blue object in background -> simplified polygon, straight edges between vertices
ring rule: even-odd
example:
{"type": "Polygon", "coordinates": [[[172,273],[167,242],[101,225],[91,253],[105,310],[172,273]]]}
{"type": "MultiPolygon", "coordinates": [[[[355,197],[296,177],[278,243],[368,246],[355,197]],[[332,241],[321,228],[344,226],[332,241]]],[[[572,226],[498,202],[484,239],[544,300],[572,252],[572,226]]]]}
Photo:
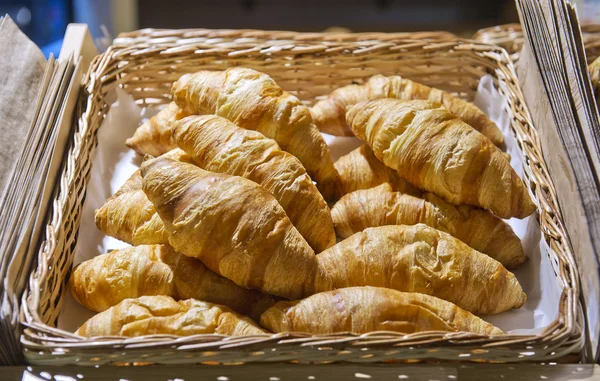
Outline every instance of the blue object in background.
{"type": "Polygon", "coordinates": [[[72,17],[71,0],[0,0],[0,14],[8,14],[17,24],[22,31],[28,35],[28,37],[40,47],[47,58],[52,52],[56,57],[60,51],[66,28],[72,17]]]}
{"type": "Polygon", "coordinates": [[[39,47],[46,58],[49,58],[50,54],[53,54],[55,58],[59,55],[62,46],[63,40],[62,38],[58,40],[46,45],[42,46],[39,47]]]}

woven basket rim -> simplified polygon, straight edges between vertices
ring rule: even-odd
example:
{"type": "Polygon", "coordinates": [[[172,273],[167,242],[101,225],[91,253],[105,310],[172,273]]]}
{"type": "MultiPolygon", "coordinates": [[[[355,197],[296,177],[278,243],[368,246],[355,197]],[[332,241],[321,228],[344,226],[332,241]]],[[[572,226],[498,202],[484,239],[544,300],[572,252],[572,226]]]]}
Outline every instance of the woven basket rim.
{"type": "MultiPolygon", "coordinates": [[[[41,280],[47,273],[48,269],[44,267],[54,249],[52,240],[45,241],[40,250],[38,267],[32,274],[27,292],[23,295],[22,322],[25,328],[21,341],[27,349],[44,351],[54,347],[75,350],[106,348],[130,348],[166,347],[186,343],[181,350],[221,350],[247,348],[259,343],[274,343],[280,345],[323,346],[339,347],[369,345],[391,348],[412,346],[431,347],[448,346],[459,352],[467,348],[483,349],[516,346],[511,351],[525,350],[536,345],[545,346],[549,353],[554,348],[569,346],[578,350],[582,344],[582,311],[578,301],[579,287],[575,263],[557,204],[551,179],[542,172],[544,190],[536,189],[536,199],[540,204],[542,232],[565,272],[559,270],[558,279],[565,285],[558,318],[537,335],[506,335],[493,337],[468,333],[422,332],[407,335],[387,332],[373,332],[362,335],[349,334],[319,335],[309,335],[302,333],[270,334],[247,338],[235,338],[209,334],[180,337],[161,335],[157,337],[122,338],[108,337],[87,339],[44,324],[38,314],[41,280]],[[561,255],[556,254],[555,249],[560,249],[561,255]]],[[[443,37],[436,41],[411,40],[387,41],[365,48],[358,39],[338,44],[343,48],[330,52],[327,47],[317,41],[299,38],[305,44],[315,48],[298,51],[288,49],[285,53],[292,56],[305,55],[349,54],[369,57],[369,53],[399,50],[409,42],[415,44],[404,50],[446,51],[453,54],[472,53],[491,61],[504,71],[502,81],[510,81],[512,87],[506,86],[521,111],[518,115],[512,115],[511,124],[519,123],[531,127],[531,119],[518,84],[512,63],[505,50],[497,46],[466,39],[443,37]]],[[[104,71],[112,61],[125,61],[129,58],[157,54],[161,57],[195,54],[206,54],[230,57],[232,52],[227,50],[208,52],[189,51],[180,47],[186,46],[185,39],[155,44],[150,40],[163,37],[167,32],[176,37],[196,30],[146,30],[126,34],[127,38],[143,39],[132,44],[112,46],[93,61],[84,81],[85,91],[80,98],[78,109],[78,127],[82,130],[89,129],[91,124],[100,123],[100,118],[90,111],[90,105],[103,101],[102,82],[109,75],[104,71]]],[[[535,160],[540,161],[545,170],[535,129],[529,128],[532,135],[523,140],[528,149],[536,153],[535,160]]],[[[56,210],[47,230],[47,237],[54,238],[54,225],[59,217],[56,210]]],[[[268,56],[274,52],[262,49],[247,54],[268,56]]],[[[523,162],[528,165],[531,158],[523,162]]]]}
{"type": "Polygon", "coordinates": [[[500,33],[511,32],[522,32],[521,24],[517,23],[510,23],[508,24],[504,24],[492,26],[480,29],[473,35],[472,39],[480,41],[477,37],[483,34],[496,32],[500,33]]]}
{"type": "Polygon", "coordinates": [[[260,39],[293,39],[299,41],[344,41],[348,42],[355,41],[360,41],[372,39],[384,41],[390,39],[399,39],[403,38],[412,39],[457,39],[456,35],[450,32],[444,31],[396,32],[392,33],[378,32],[300,32],[285,30],[236,29],[185,28],[181,29],[157,28],[145,28],[136,31],[120,33],[115,40],[141,38],[157,38],[175,36],[180,36],[184,38],[192,38],[201,36],[214,38],[219,37],[227,38],[236,37],[252,37],[260,39]]]}
{"type": "MultiPolygon", "coordinates": [[[[477,31],[471,38],[474,40],[486,43],[499,45],[506,49],[514,62],[518,61],[520,54],[520,50],[524,43],[525,39],[521,24],[515,23],[510,23],[483,28],[477,31]]],[[[581,29],[584,40],[584,46],[588,59],[588,63],[596,59],[600,54],[599,45],[600,47],[600,23],[590,23],[581,25],[581,29]]]]}
{"type": "MultiPolygon", "coordinates": [[[[480,35],[484,33],[493,32],[504,32],[509,31],[522,32],[522,27],[520,23],[509,23],[507,24],[502,24],[479,29],[474,35],[473,40],[479,40],[474,37],[480,35]]],[[[600,24],[596,23],[588,23],[581,25],[582,32],[587,33],[591,33],[600,32],[600,24]]]]}

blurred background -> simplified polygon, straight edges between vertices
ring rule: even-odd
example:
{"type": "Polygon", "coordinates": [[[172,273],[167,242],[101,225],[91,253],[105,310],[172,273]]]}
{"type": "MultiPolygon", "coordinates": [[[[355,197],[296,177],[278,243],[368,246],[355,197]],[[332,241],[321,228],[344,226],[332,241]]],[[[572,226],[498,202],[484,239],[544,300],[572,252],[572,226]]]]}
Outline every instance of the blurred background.
{"type": "MultiPolygon", "coordinates": [[[[221,0],[6,0],[0,0],[0,14],[8,13],[28,36],[41,47],[46,55],[52,52],[57,54],[60,49],[63,35],[68,22],[87,23],[94,38],[108,41],[119,33],[147,27],[162,28],[242,28],[306,31],[322,31],[332,27],[344,28],[355,32],[374,31],[387,31],[446,30],[464,37],[469,37],[480,28],[519,21],[513,0],[417,0],[221,0]]],[[[584,22],[599,22],[600,0],[576,1],[584,22]]]]}

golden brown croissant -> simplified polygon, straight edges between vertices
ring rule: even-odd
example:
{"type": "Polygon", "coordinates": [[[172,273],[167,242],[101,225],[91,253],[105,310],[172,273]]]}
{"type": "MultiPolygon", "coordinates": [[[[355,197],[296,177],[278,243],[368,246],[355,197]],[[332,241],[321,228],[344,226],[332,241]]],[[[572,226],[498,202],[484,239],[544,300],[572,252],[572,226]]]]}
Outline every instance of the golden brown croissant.
{"type": "Polygon", "coordinates": [[[190,115],[178,107],[176,103],[172,102],[154,116],[137,128],[133,136],[126,140],[126,145],[133,149],[140,154],[149,154],[155,157],[167,152],[177,147],[172,137],[172,126],[176,121],[190,115]]]}
{"type": "Polygon", "coordinates": [[[148,244],[159,244],[168,243],[168,236],[163,223],[150,202],[142,190],[142,178],[138,169],[115,194],[108,199],[103,206],[95,211],[95,225],[106,234],[133,245],[148,244]]]}
{"type": "MultiPolygon", "coordinates": [[[[138,169],[118,191],[106,201],[102,207],[95,211],[95,225],[106,234],[133,245],[152,244],[168,244],[168,235],[160,218],[156,212],[154,207],[143,192],[141,175],[138,169]]],[[[174,149],[161,156],[171,159],[191,163],[192,159],[180,149],[174,149]]]]}
{"type": "Polygon", "coordinates": [[[504,142],[503,134],[497,126],[481,110],[471,103],[460,99],[446,92],[397,76],[389,76],[375,75],[362,85],[351,85],[340,88],[334,91],[325,99],[315,104],[310,110],[316,124],[322,132],[342,136],[353,136],[352,131],[345,117],[347,111],[351,106],[363,101],[373,100],[383,98],[393,98],[403,100],[427,100],[441,104],[452,113],[456,115],[487,137],[496,145],[501,146],[504,142]]]}
{"type": "Polygon", "coordinates": [[[338,194],[343,195],[358,190],[371,188],[384,183],[389,183],[393,190],[417,196],[423,193],[413,186],[407,181],[399,176],[396,171],[386,166],[376,158],[373,152],[367,145],[364,145],[341,157],[335,163],[335,167],[339,174],[339,187],[338,194]]]}
{"type": "Polygon", "coordinates": [[[255,335],[266,334],[264,330],[260,328],[250,319],[234,312],[227,307],[192,299],[177,302],[169,296],[143,296],[136,299],[127,299],[103,312],[99,313],[88,320],[74,333],[85,337],[108,336],[127,336],[131,337],[158,334],[164,334],[184,336],[199,334],[218,334],[234,336],[255,335]]]}
{"type": "Polygon", "coordinates": [[[368,228],[348,238],[318,255],[318,269],[313,289],[308,294],[353,286],[373,286],[390,288],[406,292],[417,292],[435,296],[451,302],[468,311],[478,314],[492,314],[523,306],[526,297],[516,277],[495,260],[474,250],[454,237],[422,224],[412,226],[394,225],[368,228]]]}
{"type": "Polygon", "coordinates": [[[356,135],[370,146],[376,157],[386,165],[398,171],[400,176],[420,188],[436,194],[454,205],[467,204],[484,208],[503,218],[515,217],[524,218],[535,211],[535,207],[524,184],[501,151],[484,136],[446,110],[428,101],[403,101],[392,99],[380,99],[355,105],[347,112],[347,119],[356,135]]]}
{"type": "Polygon", "coordinates": [[[241,129],[226,119],[213,115],[205,116],[190,116],[176,123],[173,128],[173,135],[178,146],[193,158],[196,165],[209,171],[241,176],[255,182],[271,193],[283,208],[293,224],[315,251],[320,252],[336,243],[336,239],[329,207],[315,186],[298,159],[289,153],[282,151],[274,140],[267,138],[259,132],[241,129]]]}
{"type": "Polygon", "coordinates": [[[435,330],[436,331],[464,331],[488,335],[503,335],[501,330],[470,313],[449,302],[427,295],[416,293],[407,293],[385,288],[373,287],[351,287],[316,294],[298,301],[281,301],[262,314],[260,324],[273,332],[305,332],[315,334],[326,334],[340,332],[350,332],[361,334],[376,331],[392,331],[406,333],[435,330]]]}
{"type": "Polygon", "coordinates": [[[189,113],[202,114],[214,114],[227,118],[239,127],[258,131],[267,137],[275,140],[283,150],[292,154],[299,159],[326,199],[333,199],[337,177],[329,149],[314,123],[307,107],[303,106],[297,98],[282,90],[268,75],[247,68],[232,68],[225,71],[203,71],[182,76],[172,87],[172,95],[175,102],[189,113]]]}
{"type": "Polygon", "coordinates": [[[76,300],[90,310],[101,312],[119,303],[125,299],[143,296],[162,295],[170,296],[176,299],[195,299],[217,304],[225,305],[240,313],[257,320],[264,311],[275,303],[274,298],[256,291],[243,288],[210,270],[199,260],[187,257],[176,252],[168,245],[142,245],[119,250],[97,256],[76,266],[73,271],[70,280],[72,293],[76,300]]]}
{"type": "Polygon", "coordinates": [[[170,244],[175,250],[188,256],[200,259],[210,269],[244,287],[259,289],[267,293],[291,299],[299,297],[312,282],[316,265],[314,252],[294,227],[284,211],[271,194],[252,181],[239,177],[205,171],[193,165],[164,158],[158,158],[143,163],[141,168],[144,191],[156,208],[168,231],[170,244]]]}
{"type": "Polygon", "coordinates": [[[508,224],[488,211],[463,205],[457,207],[444,201],[431,193],[425,193],[420,198],[398,192],[393,192],[391,186],[386,183],[374,188],[363,190],[359,190],[344,196],[335,204],[331,211],[337,235],[346,238],[367,228],[388,225],[413,225],[421,223],[450,234],[464,242],[474,249],[495,259],[508,268],[513,268],[524,262],[525,256],[521,242],[508,224]]]}

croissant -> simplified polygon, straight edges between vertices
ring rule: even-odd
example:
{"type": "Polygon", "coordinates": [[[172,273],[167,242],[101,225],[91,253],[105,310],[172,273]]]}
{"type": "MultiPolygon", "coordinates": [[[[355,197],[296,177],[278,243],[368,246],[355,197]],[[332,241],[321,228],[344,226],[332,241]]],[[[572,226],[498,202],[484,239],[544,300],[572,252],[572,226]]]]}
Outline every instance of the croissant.
{"type": "Polygon", "coordinates": [[[369,228],[355,234],[318,255],[318,269],[313,288],[307,295],[345,287],[358,286],[371,286],[384,287],[406,292],[417,292],[435,296],[451,302],[468,311],[478,314],[493,314],[522,306],[527,298],[516,277],[495,260],[488,256],[474,250],[454,237],[422,224],[412,226],[394,225],[369,228]]]}
{"type": "MultiPolygon", "coordinates": [[[[339,176],[337,191],[340,196],[359,190],[372,188],[384,183],[388,183],[394,191],[415,196],[420,196],[423,192],[399,176],[397,172],[383,164],[374,154],[372,150],[367,145],[363,145],[358,148],[345,155],[340,157],[334,164],[339,176]]],[[[502,154],[508,157],[507,153],[502,154]]]]}
{"type": "Polygon", "coordinates": [[[393,98],[403,100],[427,100],[441,104],[452,113],[456,115],[487,137],[496,145],[501,146],[504,142],[504,137],[500,129],[488,118],[486,114],[471,103],[460,99],[444,91],[434,88],[396,76],[375,75],[362,85],[351,85],[340,88],[334,91],[325,99],[316,103],[310,110],[316,125],[323,132],[334,135],[345,136],[353,136],[352,131],[345,118],[347,109],[359,102],[384,98],[393,98]]]}
{"type": "Polygon", "coordinates": [[[133,245],[168,243],[168,235],[160,218],[144,193],[142,189],[142,178],[139,170],[134,173],[118,191],[106,201],[104,205],[95,211],[95,225],[106,234],[133,245]]]}
{"type": "Polygon", "coordinates": [[[136,299],[127,299],[87,320],[75,333],[80,336],[88,337],[105,336],[130,336],[128,337],[158,334],[185,336],[199,334],[218,334],[234,336],[255,335],[267,333],[248,318],[234,312],[227,307],[192,299],[177,302],[169,296],[143,296],[136,299]]]}
{"type": "Polygon", "coordinates": [[[240,287],[231,281],[206,268],[201,261],[179,254],[167,245],[142,245],[119,250],[97,256],[76,266],[73,271],[70,280],[71,291],[75,299],[90,310],[101,312],[119,303],[125,299],[143,296],[160,295],[170,296],[176,299],[195,299],[227,306],[240,313],[257,320],[264,311],[275,303],[274,299],[267,295],[240,287]]]}
{"type": "Polygon", "coordinates": [[[304,332],[314,334],[326,334],[340,332],[349,332],[360,334],[376,331],[392,331],[406,333],[425,331],[464,331],[488,335],[503,335],[501,330],[470,313],[449,302],[424,294],[401,292],[385,288],[373,287],[350,287],[331,291],[319,293],[298,301],[281,301],[263,313],[260,324],[273,332],[304,332]]]}
{"type": "Polygon", "coordinates": [[[174,161],[164,157],[143,162],[141,169],[144,191],[162,219],[169,234],[169,242],[175,250],[188,256],[198,258],[210,269],[244,287],[258,289],[270,294],[292,299],[299,297],[313,280],[316,263],[314,252],[294,227],[284,211],[271,194],[255,183],[241,177],[209,172],[190,164],[174,161]]]}
{"type": "MultiPolygon", "coordinates": [[[[163,223],[152,204],[142,190],[142,178],[139,170],[134,173],[118,191],[106,201],[104,205],[95,211],[95,225],[106,234],[133,245],[152,244],[168,244],[168,236],[163,223]]],[[[190,163],[192,158],[188,156],[182,150],[176,149],[163,155],[164,157],[190,163]]]]}
{"type": "Polygon", "coordinates": [[[133,149],[140,154],[149,154],[155,157],[167,152],[177,147],[176,146],[172,136],[172,126],[176,121],[190,115],[178,107],[176,103],[172,102],[154,116],[137,128],[133,136],[126,140],[126,145],[133,149]]]}
{"type": "Polygon", "coordinates": [[[421,223],[450,234],[459,239],[474,249],[495,259],[508,268],[516,267],[524,262],[525,256],[521,242],[507,223],[485,210],[463,205],[457,207],[444,201],[431,193],[425,193],[420,198],[398,192],[393,192],[391,186],[386,183],[374,188],[363,190],[359,190],[344,196],[335,204],[331,211],[337,235],[346,238],[367,228],[388,225],[413,225],[421,223]]]}
{"type": "Polygon", "coordinates": [[[397,172],[386,166],[376,158],[373,152],[366,144],[337,159],[335,163],[335,167],[339,174],[338,190],[338,194],[343,195],[359,190],[371,188],[384,183],[389,183],[393,190],[403,193],[417,196],[423,193],[413,186],[407,181],[399,176],[397,172]]]}
{"type": "Polygon", "coordinates": [[[242,129],[225,119],[214,115],[192,116],[184,119],[174,125],[173,132],[177,145],[193,158],[198,166],[209,171],[241,176],[255,182],[271,193],[283,208],[293,224],[315,251],[319,252],[337,243],[330,212],[327,204],[315,186],[298,159],[289,153],[282,151],[274,140],[265,137],[259,132],[242,129]]]}
{"type": "Polygon", "coordinates": [[[504,218],[514,217],[523,218],[534,212],[536,208],[532,201],[524,184],[501,151],[490,142],[487,138],[447,111],[428,101],[401,101],[393,99],[380,99],[355,105],[347,112],[347,118],[357,137],[367,142],[378,159],[388,166],[398,171],[399,175],[418,187],[436,194],[454,205],[467,204],[488,209],[498,216],[504,218]]]}
{"type": "Polygon", "coordinates": [[[329,149],[314,123],[307,107],[303,106],[297,98],[282,90],[268,75],[247,68],[232,68],[225,71],[204,71],[183,76],[172,85],[172,95],[175,102],[189,113],[202,114],[214,114],[227,118],[238,126],[246,129],[255,130],[276,141],[282,149],[296,156],[304,166],[327,200],[335,197],[335,185],[337,177],[329,149]]]}

